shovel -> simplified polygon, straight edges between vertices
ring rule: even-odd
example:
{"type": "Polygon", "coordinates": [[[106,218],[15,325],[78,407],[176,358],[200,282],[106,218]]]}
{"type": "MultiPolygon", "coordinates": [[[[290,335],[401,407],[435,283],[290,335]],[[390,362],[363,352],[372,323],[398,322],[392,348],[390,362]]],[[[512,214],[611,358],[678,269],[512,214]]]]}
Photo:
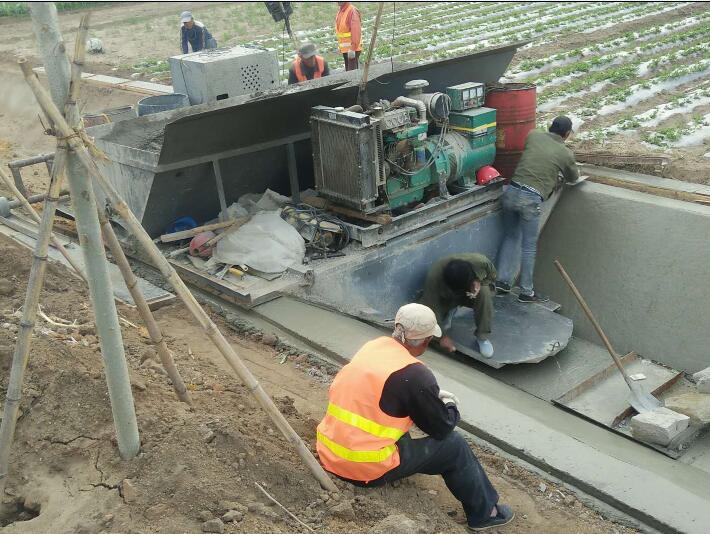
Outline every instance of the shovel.
{"type": "Polygon", "coordinates": [[[592,324],[622,375],[631,392],[630,396],[628,400],[632,407],[639,413],[643,413],[653,411],[661,406],[661,402],[649,393],[643,390],[640,383],[632,380],[624,368],[619,356],[614,350],[609,340],[603,331],[583,297],[559,261],[555,259],[554,263],[556,267],[576,298],[580,306],[592,324]]]}

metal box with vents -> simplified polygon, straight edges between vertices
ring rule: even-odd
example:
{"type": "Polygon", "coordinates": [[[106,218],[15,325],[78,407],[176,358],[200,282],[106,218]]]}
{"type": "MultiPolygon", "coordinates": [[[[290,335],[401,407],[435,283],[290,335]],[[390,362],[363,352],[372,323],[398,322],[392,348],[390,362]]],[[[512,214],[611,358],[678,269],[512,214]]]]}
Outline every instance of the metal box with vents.
{"type": "Polygon", "coordinates": [[[361,113],[339,110],[322,106],[315,106],[310,117],[311,125],[315,183],[319,195],[343,205],[349,206],[365,213],[375,212],[379,186],[385,183],[385,175],[382,144],[382,133],[379,121],[361,113]]]}
{"type": "Polygon", "coordinates": [[[200,104],[279,87],[279,68],[276,53],[260,49],[237,46],[232,48],[221,48],[204,50],[200,52],[180,55],[169,58],[174,91],[188,95],[191,105],[200,104]]]}

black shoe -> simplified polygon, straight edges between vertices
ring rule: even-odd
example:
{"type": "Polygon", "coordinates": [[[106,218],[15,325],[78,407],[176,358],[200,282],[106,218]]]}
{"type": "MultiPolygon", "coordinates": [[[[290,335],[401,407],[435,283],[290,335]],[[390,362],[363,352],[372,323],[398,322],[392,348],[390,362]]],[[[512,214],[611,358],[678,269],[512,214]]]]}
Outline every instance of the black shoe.
{"type": "Polygon", "coordinates": [[[534,293],[531,295],[526,295],[521,292],[518,298],[518,302],[529,303],[544,303],[549,301],[550,299],[549,297],[538,293],[534,293]]]}
{"type": "Polygon", "coordinates": [[[509,523],[514,519],[515,515],[514,511],[509,506],[498,503],[496,506],[498,512],[496,516],[490,518],[476,526],[468,525],[468,530],[475,532],[484,531],[488,529],[503,526],[509,523]]]}
{"type": "Polygon", "coordinates": [[[509,293],[511,290],[511,285],[501,281],[496,281],[495,286],[497,294],[498,293],[509,293]]]}

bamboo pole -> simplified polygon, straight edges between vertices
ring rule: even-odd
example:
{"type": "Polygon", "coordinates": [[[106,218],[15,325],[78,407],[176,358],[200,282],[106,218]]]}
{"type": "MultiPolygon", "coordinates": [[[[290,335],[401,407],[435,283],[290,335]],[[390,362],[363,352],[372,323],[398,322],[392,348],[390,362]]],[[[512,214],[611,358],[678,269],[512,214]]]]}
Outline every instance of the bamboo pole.
{"type": "Polygon", "coordinates": [[[9,460],[22,394],[24,375],[29,358],[32,331],[35,325],[37,311],[47,263],[47,255],[58,194],[61,188],[67,150],[64,143],[58,144],[47,197],[33,254],[33,259],[15,348],[13,357],[0,430],[0,496],[3,496],[9,468],[9,460]]]}
{"type": "Polygon", "coordinates": [[[134,301],[159,356],[162,364],[172,382],[173,387],[179,399],[192,407],[192,402],[184,383],[167,346],[161,330],[154,317],[144,296],[138,287],[138,281],[132,270],[113,228],[103,210],[97,205],[98,216],[104,239],[118,266],[127,287],[134,301]]]}
{"type": "Polygon", "coordinates": [[[202,308],[177,273],[162,254],[110,182],[101,173],[84,143],[88,140],[78,138],[61,115],[49,96],[39,82],[26,60],[22,59],[18,62],[28,84],[35,95],[40,106],[54,122],[59,134],[65,138],[85,168],[101,187],[116,213],[120,216],[159,270],[172,286],[187,308],[225,358],[230,366],[251,392],[287,440],[295,447],[298,454],[324,489],[331,491],[338,491],[335,485],[325,472],[298,435],[293,429],[217,327],[202,308]]]}
{"type": "MultiPolygon", "coordinates": [[[[41,224],[41,219],[39,215],[29,202],[10,179],[4,171],[0,167],[0,178],[5,185],[11,190],[13,194],[29,214],[34,221],[41,224]]],[[[66,250],[63,245],[53,233],[51,233],[51,243],[65,258],[76,273],[79,276],[85,281],[86,281],[84,274],[79,266],[66,250]]],[[[51,216],[54,217],[54,212],[51,216]]]]}
{"type": "MultiPolygon", "coordinates": [[[[96,211],[95,196],[91,182],[76,154],[70,153],[67,158],[66,173],[69,182],[79,238],[82,250],[97,332],[99,337],[109,396],[120,456],[126,460],[133,457],[139,452],[140,443],[130,380],[107,261],[96,211]]],[[[84,135],[76,102],[80,85],[82,67],[84,59],[88,16],[82,18],[75,46],[74,61],[70,64],[59,28],[56,8],[53,3],[35,2],[30,5],[33,26],[47,75],[51,96],[44,92],[58,115],[51,119],[59,141],[66,135],[57,129],[57,117],[68,129],[70,136],[84,135]],[[65,105],[66,120],[58,108],[65,105]]],[[[72,139],[65,139],[69,146],[73,146],[72,139]]]]}

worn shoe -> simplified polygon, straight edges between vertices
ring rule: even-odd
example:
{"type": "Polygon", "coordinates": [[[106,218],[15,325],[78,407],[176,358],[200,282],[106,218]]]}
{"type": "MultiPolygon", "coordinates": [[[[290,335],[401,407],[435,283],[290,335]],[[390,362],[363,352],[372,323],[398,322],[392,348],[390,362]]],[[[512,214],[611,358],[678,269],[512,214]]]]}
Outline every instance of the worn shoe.
{"type": "Polygon", "coordinates": [[[514,519],[515,515],[514,511],[509,506],[498,503],[496,506],[498,512],[496,516],[490,518],[476,526],[468,525],[468,529],[471,531],[476,532],[484,531],[489,529],[506,525],[514,519]]]}
{"type": "Polygon", "coordinates": [[[482,356],[487,359],[491,358],[494,354],[494,350],[492,344],[489,340],[479,340],[477,341],[478,345],[478,350],[481,355],[482,356]]]}
{"type": "Polygon", "coordinates": [[[542,303],[547,302],[551,299],[547,296],[535,292],[531,295],[526,295],[522,293],[519,295],[518,300],[519,302],[528,303],[542,303]]]}
{"type": "Polygon", "coordinates": [[[511,285],[507,283],[500,281],[496,281],[495,284],[496,292],[499,293],[509,293],[511,290],[511,285]]]}

